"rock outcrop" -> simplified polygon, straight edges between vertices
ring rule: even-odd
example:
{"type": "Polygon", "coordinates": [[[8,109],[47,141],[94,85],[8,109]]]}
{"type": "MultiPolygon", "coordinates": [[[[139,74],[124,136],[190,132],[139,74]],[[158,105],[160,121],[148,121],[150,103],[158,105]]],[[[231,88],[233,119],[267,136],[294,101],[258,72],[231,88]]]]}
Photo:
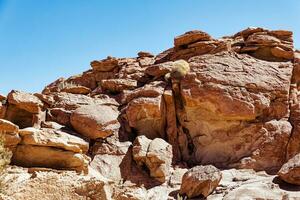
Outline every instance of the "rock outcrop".
{"type": "Polygon", "coordinates": [[[13,155],[9,174],[4,175],[6,194],[0,189],[0,198],[24,199],[39,199],[43,192],[53,192],[53,197],[60,199],[59,194],[65,193],[69,199],[175,199],[179,191],[190,197],[202,195],[209,199],[220,198],[226,199],[251,198],[279,199],[300,197],[282,187],[296,187],[287,185],[281,179],[289,183],[298,184],[298,159],[300,151],[300,52],[294,49],[292,32],[281,30],[268,30],[261,28],[248,28],[234,35],[216,39],[202,31],[189,31],[175,38],[173,47],[157,55],[142,51],[135,58],[120,58],[110,57],[90,62],[91,68],[81,74],[66,78],[61,78],[46,86],[42,93],[32,94],[14,90],[9,93],[7,97],[0,95],[0,133],[5,139],[5,147],[12,151],[13,155]],[[49,191],[43,189],[40,185],[47,186],[47,179],[51,179],[49,191]],[[37,190],[37,194],[30,197],[27,191],[37,190]],[[64,179],[74,181],[74,185],[64,183],[64,179]],[[279,178],[272,175],[279,173],[279,178]],[[19,183],[21,189],[15,188],[19,183]],[[206,169],[206,165],[214,165],[206,169]],[[216,168],[223,169],[220,173],[216,168]]]}

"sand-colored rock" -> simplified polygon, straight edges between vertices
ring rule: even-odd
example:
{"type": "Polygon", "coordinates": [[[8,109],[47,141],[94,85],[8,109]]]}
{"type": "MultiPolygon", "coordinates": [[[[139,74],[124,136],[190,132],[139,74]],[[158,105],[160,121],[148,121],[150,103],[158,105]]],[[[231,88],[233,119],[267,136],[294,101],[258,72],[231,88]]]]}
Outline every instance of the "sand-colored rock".
{"type": "Polygon", "coordinates": [[[105,138],[117,132],[120,127],[118,120],[119,111],[116,108],[105,105],[86,105],[88,106],[83,106],[77,109],[73,112],[71,116],[70,121],[74,129],[79,133],[89,138],[94,139],[101,138],[105,138]]]}
{"type": "Polygon", "coordinates": [[[177,36],[174,40],[174,46],[177,47],[183,46],[186,45],[200,41],[207,41],[212,39],[211,36],[204,32],[196,30],[192,31],[189,31],[183,34],[184,35],[177,36]]]}
{"type": "Polygon", "coordinates": [[[14,91],[10,92],[7,99],[8,99],[8,103],[16,106],[21,109],[31,113],[39,113],[41,108],[43,105],[42,101],[33,95],[28,93],[26,93],[19,91],[14,91]]]}
{"type": "MultiPolygon", "coordinates": [[[[109,57],[105,59],[91,62],[92,69],[68,78],[61,78],[46,86],[42,93],[31,94],[14,90],[6,97],[0,95],[0,119],[0,134],[6,138],[6,145],[13,153],[12,163],[19,172],[12,170],[0,182],[5,179],[8,185],[4,191],[0,189],[0,199],[64,199],[178,199],[180,194],[191,192],[191,196],[204,195],[208,199],[299,199],[299,186],[286,183],[298,184],[298,175],[297,156],[300,152],[300,51],[293,49],[293,32],[282,30],[270,30],[255,27],[245,29],[234,35],[216,39],[201,31],[191,31],[174,38],[174,46],[155,56],[146,52],[139,52],[136,58],[119,58],[109,57]],[[218,187],[215,181],[212,188],[206,187],[187,189],[198,184],[181,184],[181,179],[187,171],[197,165],[210,165],[227,170],[222,171],[222,179],[218,187]],[[88,173],[86,177],[70,172],[70,170],[88,173]],[[19,166],[28,167],[28,173],[23,171],[19,166]],[[277,174],[279,169],[279,178],[269,174],[277,174]],[[180,187],[184,188],[187,192],[181,192],[180,187]]],[[[220,173],[214,168],[219,177],[220,173]]]]}
{"type": "Polygon", "coordinates": [[[101,88],[104,90],[108,90],[109,92],[116,93],[120,92],[124,90],[128,90],[133,89],[137,87],[137,81],[128,79],[108,79],[106,80],[102,80],[101,83],[101,88]]]}
{"type": "Polygon", "coordinates": [[[75,94],[89,94],[91,91],[91,89],[84,86],[77,86],[79,85],[71,86],[73,85],[66,87],[61,90],[63,92],[65,92],[75,94]]]}
{"type": "Polygon", "coordinates": [[[118,66],[118,60],[115,58],[111,57],[107,57],[107,58],[100,61],[93,61],[91,62],[91,66],[93,69],[93,70],[97,71],[106,72],[111,71],[116,67],[118,66]]]}
{"type": "Polygon", "coordinates": [[[287,161],[281,168],[278,173],[278,176],[284,181],[291,184],[300,185],[300,154],[298,154],[296,155],[287,161]]]}
{"type": "Polygon", "coordinates": [[[140,167],[147,166],[148,169],[150,173],[150,176],[162,183],[164,183],[169,176],[170,176],[170,172],[172,160],[172,146],[163,140],[159,138],[157,138],[153,140],[151,140],[144,136],[138,136],[134,142],[133,145],[132,154],[133,152],[133,158],[135,161],[140,167]]]}
{"type": "Polygon", "coordinates": [[[5,147],[11,149],[9,150],[14,150],[18,143],[19,144],[21,140],[21,139],[18,133],[19,131],[19,127],[11,122],[10,122],[6,120],[0,119],[0,134],[4,139],[4,145],[5,147]]]}
{"type": "Polygon", "coordinates": [[[26,128],[19,131],[19,135],[21,136],[22,140],[21,144],[26,145],[43,146],[56,148],[74,152],[75,153],[86,153],[88,150],[89,146],[88,142],[80,138],[70,134],[62,130],[58,130],[46,128],[40,129],[30,128],[26,128]]]}
{"type": "Polygon", "coordinates": [[[183,175],[182,180],[182,184],[180,190],[180,194],[183,195],[187,195],[188,198],[201,197],[206,197],[214,191],[218,185],[222,177],[221,173],[218,169],[211,165],[207,165],[205,166],[197,166],[190,169],[183,175]]]}

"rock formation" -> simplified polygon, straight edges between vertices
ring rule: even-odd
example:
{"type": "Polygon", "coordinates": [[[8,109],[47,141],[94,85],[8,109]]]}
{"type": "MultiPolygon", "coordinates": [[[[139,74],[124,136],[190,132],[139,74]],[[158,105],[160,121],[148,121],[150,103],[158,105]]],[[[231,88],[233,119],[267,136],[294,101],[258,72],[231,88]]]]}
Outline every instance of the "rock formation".
{"type": "Polygon", "coordinates": [[[283,30],[268,30],[261,28],[248,28],[234,35],[216,39],[201,31],[189,31],[175,38],[173,47],[155,56],[147,52],[139,52],[136,58],[121,58],[109,57],[105,59],[92,61],[90,70],[69,78],[61,78],[48,85],[41,93],[31,94],[14,90],[9,93],[7,97],[0,95],[0,133],[5,139],[5,145],[13,154],[8,172],[0,177],[3,181],[0,191],[0,199],[87,199],[175,199],[181,195],[192,197],[199,195],[208,196],[207,199],[256,199],[277,199],[300,198],[298,186],[292,186],[287,183],[298,184],[300,142],[300,52],[294,49],[292,32],[283,30]],[[190,183],[197,188],[192,189],[190,183]]]}

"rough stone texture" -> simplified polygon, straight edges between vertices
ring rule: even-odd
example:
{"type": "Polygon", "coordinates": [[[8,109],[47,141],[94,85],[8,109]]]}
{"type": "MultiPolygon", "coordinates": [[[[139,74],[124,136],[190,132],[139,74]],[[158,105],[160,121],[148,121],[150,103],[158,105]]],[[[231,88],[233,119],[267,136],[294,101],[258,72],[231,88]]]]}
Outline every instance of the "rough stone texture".
{"type": "Polygon", "coordinates": [[[101,83],[101,88],[104,90],[108,90],[110,92],[117,93],[122,91],[126,89],[127,90],[133,89],[137,87],[137,81],[128,79],[109,79],[107,80],[102,80],[101,83]]]}
{"type": "Polygon", "coordinates": [[[10,149],[10,150],[14,151],[14,150],[17,145],[21,140],[21,139],[18,133],[19,129],[20,128],[16,125],[6,120],[0,119],[0,135],[4,137],[4,141],[5,147],[10,149]]]}
{"type": "Polygon", "coordinates": [[[41,102],[38,98],[31,94],[18,91],[14,91],[10,92],[7,98],[8,99],[8,103],[16,106],[21,109],[31,113],[39,113],[40,110],[43,105],[42,100],[41,102]]]}
{"type": "MultiPolygon", "coordinates": [[[[265,61],[259,60],[247,55],[240,55],[230,52],[219,53],[220,54],[199,56],[194,57],[189,60],[191,71],[186,78],[181,81],[181,97],[182,107],[177,106],[180,125],[183,127],[184,133],[190,140],[187,144],[179,140],[181,151],[185,160],[194,160],[199,164],[214,164],[221,167],[227,167],[231,164],[243,158],[248,157],[257,164],[252,163],[251,168],[259,170],[277,168],[277,171],[285,160],[285,152],[280,150],[278,152],[267,150],[274,145],[280,149],[284,149],[288,143],[291,130],[291,126],[287,119],[289,115],[289,103],[288,105],[290,80],[292,72],[292,64],[288,63],[274,62],[270,63],[265,61]],[[269,156],[276,158],[273,162],[268,161],[269,156]],[[251,151],[256,158],[251,159],[251,151]],[[284,121],[275,121],[280,119],[284,121]]],[[[247,168],[247,164],[242,166],[247,168]]]]}
{"type": "Polygon", "coordinates": [[[27,145],[44,146],[62,149],[67,151],[71,151],[77,153],[85,153],[88,151],[89,145],[86,141],[80,138],[63,131],[64,130],[57,130],[45,128],[41,129],[30,128],[26,128],[19,131],[19,135],[21,136],[22,140],[21,144],[27,145]]]}
{"type": "Polygon", "coordinates": [[[0,119],[3,119],[5,116],[6,109],[5,105],[1,102],[0,103],[0,119]]]}
{"type": "Polygon", "coordinates": [[[283,180],[289,183],[293,184],[300,185],[300,154],[295,155],[295,156],[288,160],[288,162],[283,165],[278,173],[279,177],[283,180]]]}
{"type": "Polygon", "coordinates": [[[37,97],[31,94],[13,90],[9,93],[7,98],[8,104],[8,105],[5,112],[5,119],[9,120],[18,125],[22,128],[29,127],[35,127],[39,128],[41,123],[41,122],[45,120],[45,112],[43,112],[43,102],[37,97]]]}
{"type": "Polygon", "coordinates": [[[88,199],[107,200],[111,200],[110,190],[104,178],[90,174],[87,176],[68,171],[46,170],[45,169],[35,170],[32,168],[27,169],[23,168],[10,167],[7,171],[7,174],[1,175],[2,185],[2,189],[0,192],[0,200],[39,200],[37,199],[51,200],[55,199],[60,200],[84,200],[88,199]]]}
{"type": "Polygon", "coordinates": [[[205,166],[197,166],[190,169],[184,174],[182,178],[182,182],[180,190],[180,194],[183,195],[187,195],[189,199],[190,198],[201,196],[206,197],[215,190],[219,183],[222,177],[221,173],[218,169],[211,165],[207,165],[205,166]]]}
{"type": "Polygon", "coordinates": [[[91,91],[91,89],[84,86],[78,86],[74,85],[76,86],[69,86],[62,89],[61,91],[64,92],[75,94],[89,94],[91,91]]]}
{"type": "Polygon", "coordinates": [[[241,170],[231,169],[222,171],[222,178],[219,184],[214,193],[208,196],[207,200],[216,200],[223,199],[227,200],[238,199],[240,200],[245,199],[298,199],[300,186],[292,186],[281,181],[275,176],[269,175],[264,172],[256,172],[252,170],[241,170]]]}
{"type": "Polygon", "coordinates": [[[294,55],[294,64],[293,73],[291,81],[290,94],[290,121],[293,127],[292,135],[289,142],[287,150],[287,159],[289,159],[296,155],[296,154],[300,152],[300,117],[299,119],[300,113],[300,96],[298,90],[299,92],[300,80],[300,52],[295,52],[294,55]]]}
{"type": "Polygon", "coordinates": [[[91,67],[94,69],[92,70],[104,72],[111,71],[116,67],[118,66],[118,61],[117,59],[112,57],[107,57],[109,58],[99,61],[92,61],[91,63],[91,67]]]}
{"type": "Polygon", "coordinates": [[[86,105],[88,106],[83,106],[75,110],[72,114],[70,120],[73,127],[77,132],[83,135],[92,139],[105,138],[111,135],[115,132],[117,132],[120,127],[118,120],[117,120],[119,113],[117,109],[109,106],[103,105],[86,105]]]}
{"type": "Polygon", "coordinates": [[[18,165],[28,167],[48,167],[58,169],[70,169],[75,170],[80,172],[82,171],[87,172],[87,166],[89,162],[89,158],[83,154],[88,151],[89,144],[81,138],[74,136],[62,130],[47,129],[45,128],[40,130],[33,128],[27,128],[19,131],[19,134],[21,138],[21,142],[19,143],[13,155],[12,162],[18,165]]]}
{"type": "Polygon", "coordinates": [[[133,153],[133,158],[140,167],[147,166],[148,169],[150,173],[150,176],[162,183],[166,181],[166,179],[170,174],[171,165],[172,159],[172,146],[163,140],[159,138],[157,138],[153,140],[151,140],[144,136],[138,136],[134,142],[132,151],[133,153]]]}
{"type": "Polygon", "coordinates": [[[200,41],[208,41],[212,39],[211,36],[204,32],[196,30],[191,31],[187,32],[182,35],[178,36],[174,39],[174,45],[175,47],[179,47],[187,45],[200,41]]]}
{"type": "Polygon", "coordinates": [[[3,197],[0,189],[0,197],[5,198],[9,196],[16,199],[30,199],[50,198],[47,192],[53,193],[53,198],[60,199],[62,193],[67,195],[64,199],[162,199],[176,199],[180,188],[181,178],[186,171],[193,166],[210,164],[220,168],[245,168],[250,170],[226,170],[222,172],[225,179],[207,199],[297,199],[300,195],[292,191],[300,189],[264,173],[276,174],[283,164],[300,153],[300,51],[293,49],[293,32],[282,30],[269,30],[262,28],[247,28],[234,35],[216,39],[201,31],[191,31],[175,38],[174,46],[155,56],[145,52],[139,52],[136,58],[120,58],[108,57],[102,60],[90,62],[92,69],[68,78],[61,78],[46,86],[42,93],[30,94],[13,90],[7,97],[0,96],[0,119],[9,120],[0,122],[3,126],[0,131],[7,139],[6,146],[13,150],[13,164],[29,168],[32,178],[23,178],[29,175],[22,172],[15,175],[17,182],[12,181],[7,195],[3,197]],[[94,175],[82,181],[77,181],[80,175],[73,175],[74,179],[68,178],[66,170],[82,171],[94,175]],[[75,181],[75,185],[65,184],[62,177],[75,181]],[[44,179],[36,179],[40,171],[44,171],[44,179]],[[51,177],[50,188],[46,182],[47,177],[51,177]],[[31,198],[27,192],[38,191],[31,198]],[[55,171],[56,175],[52,175],[54,167],[63,171],[55,171]],[[22,189],[15,189],[19,182],[22,189]],[[6,124],[14,130],[7,130],[6,124]],[[100,182],[94,182],[94,178],[98,178],[100,182]],[[264,171],[257,173],[251,170],[264,171]],[[103,191],[107,187],[111,189],[103,191]]]}
{"type": "Polygon", "coordinates": [[[292,37],[293,33],[289,31],[280,30],[272,31],[260,28],[248,28],[238,33],[233,37],[232,46],[234,46],[234,50],[241,53],[247,53],[257,58],[270,61],[288,61],[293,59],[293,41],[292,37]]]}
{"type": "Polygon", "coordinates": [[[87,168],[90,160],[88,156],[70,151],[65,151],[59,148],[54,148],[45,146],[27,145],[18,145],[13,155],[12,159],[12,163],[16,165],[27,167],[44,167],[57,169],[74,170],[78,172],[82,172],[87,173],[87,168]]]}

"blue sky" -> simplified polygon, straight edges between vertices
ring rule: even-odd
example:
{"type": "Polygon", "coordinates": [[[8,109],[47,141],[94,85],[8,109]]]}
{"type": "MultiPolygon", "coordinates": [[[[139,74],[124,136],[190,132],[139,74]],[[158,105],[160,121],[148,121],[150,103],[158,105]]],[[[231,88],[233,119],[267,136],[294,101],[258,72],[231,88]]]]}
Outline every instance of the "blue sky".
{"type": "Polygon", "coordinates": [[[253,0],[249,1],[235,0],[164,0],[64,0],[0,0],[0,94],[7,94],[12,88],[30,92],[40,92],[44,86],[60,77],[66,77],[80,73],[88,69],[90,61],[103,58],[109,55],[120,57],[134,57],[138,51],[143,50],[152,52],[156,54],[163,50],[172,46],[174,37],[189,30],[198,29],[205,31],[215,37],[230,35],[249,26],[260,26],[272,29],[286,29],[294,31],[295,46],[300,49],[300,0],[253,0]]]}

